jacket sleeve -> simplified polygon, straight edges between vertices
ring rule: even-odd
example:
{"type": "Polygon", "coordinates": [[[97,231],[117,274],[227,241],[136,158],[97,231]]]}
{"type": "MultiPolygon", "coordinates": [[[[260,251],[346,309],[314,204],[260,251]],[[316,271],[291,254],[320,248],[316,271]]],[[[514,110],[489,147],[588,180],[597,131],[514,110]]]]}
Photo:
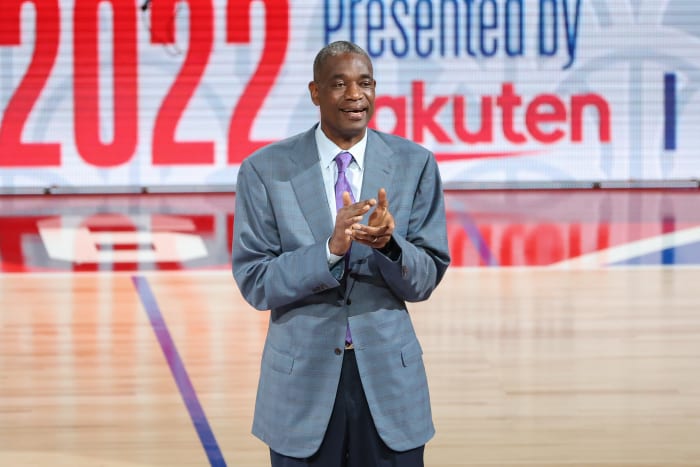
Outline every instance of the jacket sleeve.
{"type": "Polygon", "coordinates": [[[251,162],[247,158],[241,165],[237,179],[236,198],[234,217],[234,235],[232,249],[232,267],[233,275],[242,294],[246,301],[258,310],[266,310],[285,306],[319,293],[338,287],[339,283],[328,267],[324,241],[302,246],[292,251],[284,251],[277,224],[275,208],[284,210],[284,206],[274,206],[269,195],[269,188],[251,162]]]}
{"type": "Polygon", "coordinates": [[[412,204],[405,237],[394,232],[392,238],[398,248],[398,258],[393,259],[376,249],[374,255],[383,278],[392,292],[405,301],[413,302],[427,299],[440,282],[450,262],[446,228],[446,218],[442,185],[437,164],[432,154],[428,158],[421,174],[412,204]]]}

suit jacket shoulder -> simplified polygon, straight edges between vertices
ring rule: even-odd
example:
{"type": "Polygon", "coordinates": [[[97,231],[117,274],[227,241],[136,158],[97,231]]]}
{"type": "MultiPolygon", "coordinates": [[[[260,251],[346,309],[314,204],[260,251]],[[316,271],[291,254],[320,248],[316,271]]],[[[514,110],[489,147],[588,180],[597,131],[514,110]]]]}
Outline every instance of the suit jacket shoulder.
{"type": "Polygon", "coordinates": [[[412,157],[420,157],[424,159],[432,156],[432,152],[423,146],[403,137],[383,132],[377,130],[369,129],[368,142],[368,147],[373,141],[376,145],[378,142],[386,146],[391,149],[394,153],[398,153],[401,155],[409,155],[412,157]]]}
{"type": "Polygon", "coordinates": [[[315,126],[309,130],[269,144],[255,151],[243,161],[243,165],[252,165],[255,169],[274,179],[305,169],[318,162],[318,153],[314,136],[315,126]]]}

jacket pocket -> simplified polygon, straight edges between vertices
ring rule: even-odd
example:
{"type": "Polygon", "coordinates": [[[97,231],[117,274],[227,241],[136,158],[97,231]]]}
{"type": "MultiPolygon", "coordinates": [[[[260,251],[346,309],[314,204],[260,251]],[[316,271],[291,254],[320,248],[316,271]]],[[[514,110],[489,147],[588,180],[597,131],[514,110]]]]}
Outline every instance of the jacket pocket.
{"type": "Polygon", "coordinates": [[[278,372],[285,374],[291,374],[294,363],[294,359],[292,356],[282,353],[271,348],[267,348],[265,354],[265,365],[278,372]]]}
{"type": "Polygon", "coordinates": [[[421,360],[422,356],[422,349],[418,341],[415,340],[410,343],[404,346],[401,350],[401,357],[403,366],[406,367],[417,362],[421,360]]]}

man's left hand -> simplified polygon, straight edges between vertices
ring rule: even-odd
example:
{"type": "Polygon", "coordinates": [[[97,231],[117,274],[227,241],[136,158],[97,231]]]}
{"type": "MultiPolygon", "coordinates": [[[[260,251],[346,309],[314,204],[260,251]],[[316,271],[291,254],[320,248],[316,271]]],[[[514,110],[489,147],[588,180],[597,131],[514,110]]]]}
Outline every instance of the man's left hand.
{"type": "Polygon", "coordinates": [[[385,189],[381,188],[378,192],[377,203],[369,218],[368,225],[358,224],[353,225],[352,232],[353,241],[355,241],[373,248],[384,248],[390,240],[395,227],[395,222],[393,216],[389,210],[387,195],[385,189]]]}

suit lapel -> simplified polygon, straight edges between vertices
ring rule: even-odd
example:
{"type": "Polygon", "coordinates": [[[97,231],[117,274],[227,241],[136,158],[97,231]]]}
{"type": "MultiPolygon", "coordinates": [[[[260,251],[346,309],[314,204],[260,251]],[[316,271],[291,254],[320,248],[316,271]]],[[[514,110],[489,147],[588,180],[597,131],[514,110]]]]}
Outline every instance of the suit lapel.
{"type": "Polygon", "coordinates": [[[365,163],[363,179],[363,184],[361,192],[361,199],[376,198],[380,188],[385,188],[389,197],[394,193],[391,184],[393,181],[391,176],[394,164],[396,163],[393,150],[383,142],[375,132],[368,129],[368,138],[365,156],[365,163]]]}
{"type": "Polygon", "coordinates": [[[332,221],[321,171],[319,163],[318,152],[314,136],[315,126],[302,136],[294,149],[292,157],[298,170],[290,179],[299,205],[316,241],[326,240],[332,230],[332,221]]]}
{"type": "MultiPolygon", "coordinates": [[[[380,188],[384,188],[390,198],[393,193],[393,180],[392,176],[394,164],[396,163],[396,158],[393,150],[383,142],[379,136],[372,130],[368,129],[368,138],[365,155],[365,163],[362,188],[361,191],[361,199],[377,198],[377,195],[380,188]]],[[[351,268],[356,269],[372,254],[370,248],[353,248],[351,251],[351,268]]],[[[354,280],[351,275],[348,281],[348,293],[354,284],[354,280]]],[[[365,223],[369,220],[367,215],[362,222],[365,223]]]]}

